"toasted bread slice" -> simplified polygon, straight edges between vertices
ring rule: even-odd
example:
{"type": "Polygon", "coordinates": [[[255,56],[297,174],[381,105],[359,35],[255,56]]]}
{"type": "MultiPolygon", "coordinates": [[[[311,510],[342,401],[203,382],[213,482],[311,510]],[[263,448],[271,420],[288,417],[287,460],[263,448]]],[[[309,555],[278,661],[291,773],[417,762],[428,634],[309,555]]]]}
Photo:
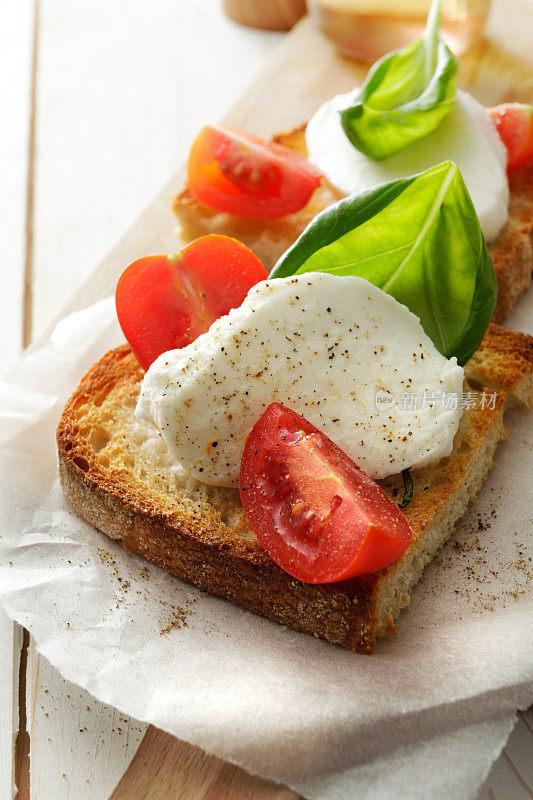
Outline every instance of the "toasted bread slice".
{"type": "MultiPolygon", "coordinates": [[[[270,270],[284,251],[289,247],[317,214],[343,196],[325,180],[306,206],[297,212],[275,220],[255,220],[218,212],[197,201],[187,186],[173,198],[172,207],[179,220],[182,237],[187,241],[209,233],[222,233],[239,239],[250,247],[270,270]]],[[[504,319],[530,284],[533,270],[533,166],[510,173],[510,187],[509,220],[498,239],[488,247],[494,264],[498,283],[498,298],[493,320],[498,323],[504,319]]],[[[289,132],[275,136],[273,140],[306,157],[305,124],[289,132]]]]}
{"type": "MultiPolygon", "coordinates": [[[[415,496],[405,511],[414,532],[413,542],[398,562],[375,574],[334,585],[309,585],[292,578],[274,563],[260,545],[249,526],[236,490],[208,486],[175,469],[160,434],[150,425],[136,419],[134,412],[143,372],[127,344],[111,351],[92,367],[64,408],[57,431],[60,474],[65,493],[76,510],[99,530],[178,577],[266,617],[362,653],[372,653],[376,638],[395,632],[394,620],[409,602],[410,593],[428,563],[450,535],[454,525],[478,491],[492,463],[497,442],[505,435],[502,420],[507,394],[498,387],[503,387],[526,405],[532,402],[533,338],[491,327],[477,355],[474,379],[498,388],[487,403],[479,388],[471,391],[476,405],[465,410],[451,455],[437,465],[414,472],[415,496]],[[507,373],[499,346],[503,340],[512,363],[507,373]]],[[[381,483],[393,497],[399,494],[401,479],[394,477],[381,483]]]]}

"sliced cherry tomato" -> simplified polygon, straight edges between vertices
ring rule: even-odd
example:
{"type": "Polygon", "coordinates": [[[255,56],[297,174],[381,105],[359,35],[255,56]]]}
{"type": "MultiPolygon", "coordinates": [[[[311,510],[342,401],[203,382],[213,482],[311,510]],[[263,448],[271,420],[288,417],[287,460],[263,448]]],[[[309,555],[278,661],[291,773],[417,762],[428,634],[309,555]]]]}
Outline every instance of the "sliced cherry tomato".
{"type": "Polygon", "coordinates": [[[243,506],[251,526],[259,541],[276,563],[292,576],[308,583],[331,583],[371,573],[389,565],[401,556],[411,542],[412,532],[405,516],[382,489],[327,437],[304,418],[278,403],[272,403],[254,426],[245,444],[240,473],[240,493],[243,506]]]}
{"type": "Polygon", "coordinates": [[[508,103],[488,109],[491,115],[500,136],[508,152],[508,159],[507,170],[511,171],[533,163],[533,106],[517,103],[508,103]]]}
{"type": "Polygon", "coordinates": [[[251,287],[268,277],[267,271],[255,254],[241,242],[229,237],[214,234],[201,237],[188,245],[179,253],[171,256],[162,255],[142,258],[129,265],[122,274],[116,288],[116,306],[118,318],[124,334],[137,358],[145,370],[161,353],[186,346],[207,330],[214,321],[242,303],[251,287]]]}
{"type": "Polygon", "coordinates": [[[202,129],[193,143],[188,163],[188,177],[190,189],[198,201],[217,210],[240,216],[255,218],[277,218],[296,211],[304,207],[321,181],[321,173],[310,162],[281,145],[264,141],[254,135],[219,126],[209,126],[202,129]]]}

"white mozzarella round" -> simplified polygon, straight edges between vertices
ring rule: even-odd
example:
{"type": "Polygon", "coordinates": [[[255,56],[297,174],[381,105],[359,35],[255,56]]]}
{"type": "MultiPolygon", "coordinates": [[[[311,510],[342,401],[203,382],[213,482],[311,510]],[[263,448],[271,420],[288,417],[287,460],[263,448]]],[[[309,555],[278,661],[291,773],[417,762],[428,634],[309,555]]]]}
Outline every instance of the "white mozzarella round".
{"type": "Polygon", "coordinates": [[[296,411],[322,430],[373,478],[381,478],[409,467],[420,467],[449,455],[461,416],[460,403],[442,403],[440,398],[462,392],[463,370],[454,359],[445,359],[425,334],[417,317],[393,298],[361,278],[311,273],[261,283],[251,289],[243,305],[216,321],[209,331],[185,348],[164,353],[152,365],[144,378],[137,409],[138,416],[153,422],[161,432],[173,457],[200,481],[214,485],[237,486],[244,442],[254,424],[271,402],[277,401],[296,411]]]}
{"type": "Polygon", "coordinates": [[[322,105],[307,125],[306,140],[309,160],[321,169],[333,185],[346,195],[358,193],[374,185],[421,172],[445,160],[452,160],[460,170],[474,204],[485,237],[489,242],[495,239],[507,221],[508,215],[509,191],[506,169],[506,150],[485,109],[469,94],[458,90],[453,109],[435,131],[388,158],[378,161],[369,158],[352,145],[342,128],[339,110],[351,106],[355,92],[337,96],[322,105]]]}

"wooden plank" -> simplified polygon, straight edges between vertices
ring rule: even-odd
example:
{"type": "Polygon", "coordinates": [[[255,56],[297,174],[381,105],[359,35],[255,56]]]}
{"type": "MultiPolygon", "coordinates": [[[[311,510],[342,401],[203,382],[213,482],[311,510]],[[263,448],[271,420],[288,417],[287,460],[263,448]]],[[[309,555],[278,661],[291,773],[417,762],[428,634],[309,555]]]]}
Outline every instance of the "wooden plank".
{"type": "Polygon", "coordinates": [[[30,646],[29,665],[28,706],[31,710],[28,722],[31,740],[31,797],[39,799],[72,800],[108,797],[126,769],[143,738],[147,726],[96,700],[87,692],[65,680],[37,651],[33,642],[30,646]]]}
{"type": "Polygon", "coordinates": [[[243,770],[207,754],[198,748],[176,739],[170,735],[150,726],[136,755],[122,779],[111,796],[110,800],[129,800],[134,797],[146,800],[163,800],[172,796],[184,800],[297,800],[297,795],[286,788],[252,776],[243,770]]]}
{"type": "MultiPolygon", "coordinates": [[[[167,178],[184,159],[191,139],[207,118],[217,118],[236,97],[279,41],[279,36],[239,28],[223,17],[217,0],[158,0],[149,4],[135,0],[115,0],[112,10],[106,0],[80,0],[75,7],[60,0],[40,0],[39,55],[33,307],[33,334],[38,333],[59,310],[73,290],[167,178]]],[[[106,798],[120,778],[147,728],[95,701],[68,683],[31,647],[29,722],[32,752],[31,793],[32,798],[106,798]]],[[[172,224],[167,248],[177,249],[172,224]]]]}
{"type": "MultiPolygon", "coordinates": [[[[324,99],[330,97],[333,86],[340,91],[350,88],[364,74],[364,69],[335,56],[330,45],[314,28],[308,20],[303,20],[277,50],[275,59],[268,65],[223,118],[225,123],[267,136],[281,130],[286,130],[306,120],[324,99]],[[310,79],[303,85],[297,75],[308,73],[310,79]]],[[[143,253],[171,252],[180,246],[175,220],[169,209],[169,198],[183,187],[186,172],[182,166],[174,175],[152,202],[63,307],[61,316],[88,305],[113,292],[119,275],[125,265],[143,253]]],[[[202,120],[197,123],[196,130],[205,120],[205,108],[202,120]]],[[[44,331],[51,331],[54,321],[44,331]]]]}
{"type": "Polygon", "coordinates": [[[217,0],[133,0],[77,0],[76,4],[57,0],[40,0],[40,25],[36,177],[33,335],[38,334],[59,312],[68,296],[82,283],[118,237],[129,226],[183,160],[193,136],[205,121],[217,119],[249,82],[281,36],[238,27],[223,16],[217,0]]]}
{"type": "MultiPolygon", "coordinates": [[[[2,300],[2,313],[0,317],[0,336],[3,366],[15,359],[23,347],[24,295],[24,283],[26,266],[28,205],[31,206],[30,157],[31,146],[35,7],[34,0],[20,0],[3,9],[0,31],[0,75],[7,77],[2,84],[2,102],[7,123],[0,126],[0,151],[2,155],[2,180],[0,184],[0,249],[2,253],[2,268],[0,272],[0,296],[2,300]]],[[[22,633],[20,627],[14,624],[0,610],[0,800],[12,800],[15,782],[14,745],[18,728],[18,704],[19,662],[22,633]]]]}
{"type": "Polygon", "coordinates": [[[509,740],[504,752],[506,758],[513,769],[517,777],[519,777],[522,783],[528,786],[532,791],[533,797],[533,708],[528,711],[518,715],[518,722],[509,740]]]}
{"type": "Polygon", "coordinates": [[[517,724],[511,735],[502,755],[494,765],[479,795],[478,800],[518,800],[522,798],[530,800],[533,798],[533,708],[528,711],[519,712],[517,724]]]}
{"type": "Polygon", "coordinates": [[[16,734],[18,727],[18,702],[19,660],[22,637],[21,627],[13,624],[4,611],[0,609],[0,800],[11,800],[15,791],[14,749],[16,734]]]}
{"type": "Polygon", "coordinates": [[[0,338],[2,345],[3,362],[14,359],[22,349],[24,276],[26,255],[26,223],[28,196],[29,159],[32,99],[34,0],[19,0],[4,9],[0,31],[0,74],[10,77],[2,82],[2,104],[4,108],[4,117],[10,123],[0,125],[0,151],[2,155],[2,179],[0,183],[0,250],[2,254],[2,268],[0,272],[0,296],[2,300],[2,313],[0,317],[0,338]]]}

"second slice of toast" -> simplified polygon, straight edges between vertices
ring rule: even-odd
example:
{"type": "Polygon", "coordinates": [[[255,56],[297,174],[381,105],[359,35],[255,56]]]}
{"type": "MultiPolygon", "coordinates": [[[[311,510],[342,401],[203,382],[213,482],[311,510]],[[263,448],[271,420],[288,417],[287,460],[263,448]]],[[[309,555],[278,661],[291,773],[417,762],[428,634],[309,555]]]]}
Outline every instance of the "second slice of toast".
{"type": "MultiPolygon", "coordinates": [[[[186,242],[209,233],[225,234],[239,239],[254,251],[269,271],[317,214],[343,196],[325,179],[307,205],[298,212],[273,220],[256,220],[223,213],[210,208],[197,201],[187,186],[173,198],[172,207],[179,221],[182,236],[186,242]]],[[[499,237],[489,245],[489,252],[494,264],[498,285],[498,297],[493,319],[497,323],[503,320],[530,284],[533,270],[533,165],[513,172],[509,174],[510,192],[509,220],[499,237]]],[[[275,136],[273,140],[306,157],[305,124],[292,131],[275,136]]]]}

